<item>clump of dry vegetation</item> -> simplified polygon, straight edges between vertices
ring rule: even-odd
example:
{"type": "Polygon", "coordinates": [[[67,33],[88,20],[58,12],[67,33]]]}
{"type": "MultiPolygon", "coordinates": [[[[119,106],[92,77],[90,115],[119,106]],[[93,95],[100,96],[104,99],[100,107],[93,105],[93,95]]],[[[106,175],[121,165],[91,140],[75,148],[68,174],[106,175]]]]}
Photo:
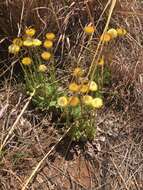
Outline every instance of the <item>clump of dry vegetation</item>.
{"type": "Polygon", "coordinates": [[[24,189],[78,189],[101,189],[105,190],[112,189],[143,189],[142,141],[141,137],[143,133],[142,127],[143,77],[143,63],[142,59],[143,53],[143,38],[141,33],[143,24],[143,5],[141,1],[118,1],[114,0],[96,1],[90,0],[84,1],[62,0],[54,1],[50,0],[46,1],[15,0],[0,2],[0,60],[1,64],[0,71],[1,80],[0,99],[1,104],[0,111],[0,133],[1,137],[0,150],[0,189],[24,189]]]}

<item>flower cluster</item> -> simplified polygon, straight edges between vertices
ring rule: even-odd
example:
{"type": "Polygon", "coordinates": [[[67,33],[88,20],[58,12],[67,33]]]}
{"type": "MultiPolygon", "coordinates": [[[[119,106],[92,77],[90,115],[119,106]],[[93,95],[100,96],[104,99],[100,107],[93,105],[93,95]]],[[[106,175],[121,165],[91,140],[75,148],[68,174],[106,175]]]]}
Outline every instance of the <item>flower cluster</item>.
{"type": "Polygon", "coordinates": [[[127,34],[127,31],[125,29],[121,28],[117,28],[117,29],[112,28],[108,30],[107,29],[107,33],[106,31],[105,33],[101,35],[100,40],[103,42],[108,42],[113,39],[118,37],[123,36],[127,34]]]}
{"type": "Polygon", "coordinates": [[[84,75],[84,72],[80,67],[76,67],[73,72],[73,76],[75,77],[75,81],[69,84],[68,88],[71,95],[72,96],[66,97],[68,96],[63,96],[58,99],[58,105],[62,107],[72,106],[73,107],[80,105],[91,106],[89,107],[97,108],[101,108],[103,105],[103,101],[102,99],[98,97],[94,98],[90,95],[87,95],[98,90],[98,86],[95,81],[91,81],[82,76],[84,75]]]}
{"type": "Polygon", "coordinates": [[[34,36],[36,32],[37,31],[33,28],[27,28],[25,31],[25,36],[23,38],[23,46],[30,47],[34,47],[41,46],[42,45],[42,41],[36,38],[34,38],[34,36]]]}
{"type": "MultiPolygon", "coordinates": [[[[50,60],[52,56],[51,49],[53,47],[53,43],[56,37],[54,33],[46,33],[45,38],[43,42],[40,39],[36,38],[35,37],[36,31],[34,28],[30,27],[28,28],[26,28],[25,31],[24,35],[22,37],[18,37],[14,39],[13,38],[12,44],[8,47],[9,53],[14,54],[14,55],[19,53],[21,49],[22,50],[28,50],[28,52],[33,50],[34,52],[34,49],[29,50],[30,46],[32,48],[42,46],[40,50],[40,56],[43,60],[44,61],[48,61],[50,60]],[[27,48],[29,49],[24,49],[27,48]],[[43,48],[45,49],[42,49],[43,48]]],[[[31,64],[35,62],[32,59],[32,57],[26,56],[22,58],[21,63],[26,66],[31,64]]],[[[47,66],[43,64],[36,64],[37,68],[38,66],[37,70],[40,72],[46,72],[47,70],[47,66]]]]}
{"type": "MultiPolygon", "coordinates": [[[[108,42],[113,39],[118,37],[119,36],[123,36],[127,34],[127,32],[124,28],[120,28],[114,29],[115,28],[110,28],[108,31],[101,35],[100,40],[104,42],[108,42]]],[[[91,25],[86,26],[84,28],[84,32],[88,35],[90,35],[94,33],[95,31],[95,27],[91,25]]]]}
{"type": "MultiPolygon", "coordinates": [[[[14,54],[19,52],[20,51],[20,47],[24,46],[27,47],[37,47],[42,45],[42,41],[37,38],[34,37],[36,33],[36,30],[35,29],[30,27],[25,30],[25,32],[24,36],[15,38],[12,42],[12,43],[9,47],[9,53],[14,53],[14,54]]],[[[44,42],[43,41],[43,46],[48,49],[53,47],[53,41],[55,38],[55,34],[53,33],[47,33],[46,36],[46,38],[44,42]]]]}
{"type": "MultiPolygon", "coordinates": [[[[25,28],[24,34],[20,37],[13,39],[12,44],[8,47],[9,53],[16,55],[22,51],[21,67],[24,71],[27,94],[31,94],[34,90],[35,93],[32,99],[36,106],[42,109],[47,109],[52,108],[63,111],[68,123],[71,122],[72,127],[69,133],[73,139],[78,140],[83,137],[87,139],[93,139],[95,134],[96,127],[95,126],[95,121],[94,114],[95,110],[100,109],[104,104],[102,99],[101,90],[105,83],[103,82],[109,80],[110,74],[105,64],[104,68],[105,60],[102,51],[100,55],[98,55],[98,51],[95,55],[90,67],[87,76],[82,66],[78,66],[70,73],[71,79],[69,84],[68,82],[67,90],[63,92],[59,90],[62,89],[59,85],[59,80],[56,79],[57,75],[56,68],[54,64],[54,59],[53,52],[54,42],[56,37],[55,34],[50,32],[46,33],[43,40],[38,39],[36,36],[36,31],[33,27],[25,28]],[[51,67],[47,66],[46,62],[50,62],[51,67]]],[[[108,42],[121,36],[126,35],[127,31],[122,28],[113,29],[115,28],[110,28],[100,36],[100,42],[108,42]]],[[[86,47],[85,51],[92,48],[92,38],[96,30],[94,25],[90,24],[84,27],[84,33],[88,35],[87,39],[89,40],[86,47]]],[[[99,43],[99,45],[104,45],[104,43],[99,43]]],[[[81,64],[78,60],[78,65],[82,65],[81,64]]]]}
{"type": "Polygon", "coordinates": [[[21,68],[23,71],[25,81],[25,85],[26,91],[29,96],[34,90],[35,94],[32,99],[32,101],[34,105],[41,109],[47,109],[50,107],[55,105],[57,98],[57,83],[55,78],[54,63],[54,57],[52,56],[53,52],[53,48],[54,42],[56,37],[54,33],[50,32],[45,34],[44,38],[42,40],[37,38],[35,28],[31,27],[29,27],[25,29],[23,34],[19,37],[13,39],[11,44],[8,48],[9,53],[19,57],[21,68]],[[50,64],[46,64],[49,63],[50,61],[50,64]]]}

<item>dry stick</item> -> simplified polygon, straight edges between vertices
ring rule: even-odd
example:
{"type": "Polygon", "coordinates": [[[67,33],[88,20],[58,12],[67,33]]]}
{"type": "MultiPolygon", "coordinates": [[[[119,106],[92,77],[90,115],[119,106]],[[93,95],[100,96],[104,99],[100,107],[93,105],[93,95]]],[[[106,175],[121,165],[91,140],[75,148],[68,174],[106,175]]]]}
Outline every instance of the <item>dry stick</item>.
{"type": "Polygon", "coordinates": [[[108,0],[108,1],[101,14],[95,26],[96,29],[101,19],[109,5],[111,1],[112,0],[108,0]]]}
{"type": "Polygon", "coordinates": [[[25,190],[34,176],[42,164],[49,155],[55,148],[63,139],[69,131],[71,128],[71,126],[58,141],[48,152],[41,160],[37,165],[34,170],[33,170],[31,174],[23,185],[22,189],[20,190],[25,190]]]}
{"type": "Polygon", "coordinates": [[[21,33],[22,26],[22,22],[24,14],[25,2],[26,1],[23,1],[21,13],[19,27],[18,25],[19,30],[18,31],[18,35],[17,36],[19,37],[21,33]]]}
{"type": "MultiPolygon", "coordinates": [[[[102,48],[104,44],[105,43],[101,41],[101,38],[99,42],[95,53],[90,67],[89,70],[88,74],[87,75],[88,77],[91,73],[91,80],[93,78],[96,68],[96,64],[95,65],[94,65],[96,58],[96,57],[98,54],[98,52],[101,45],[102,48]],[[91,72],[92,70],[92,74],[91,72]]],[[[104,36],[104,34],[107,30],[110,22],[113,11],[116,4],[116,0],[112,0],[111,6],[109,12],[108,18],[104,29],[103,34],[104,36]]],[[[96,62],[97,64],[98,58],[96,62]]]]}
{"type": "MultiPolygon", "coordinates": [[[[105,43],[101,41],[101,38],[98,44],[97,48],[94,54],[93,59],[90,66],[87,76],[88,78],[92,70],[92,68],[94,65],[96,58],[97,55],[99,50],[100,46],[102,47],[104,44],[105,43]]],[[[99,20],[100,22],[101,16],[102,14],[103,16],[103,14],[107,8],[108,6],[111,2],[111,0],[108,0],[108,1],[101,15],[100,16],[100,17],[96,25],[96,27],[97,27],[99,20]]],[[[106,25],[104,29],[103,34],[106,32],[108,25],[107,27],[107,22],[106,25]]]]}
{"type": "Polygon", "coordinates": [[[8,140],[10,136],[13,132],[16,127],[16,126],[20,119],[23,114],[27,108],[31,100],[35,93],[35,91],[33,91],[33,92],[29,98],[29,99],[23,108],[21,112],[18,116],[11,128],[8,133],[1,145],[0,148],[0,153],[4,147],[8,142],[8,140]]]}

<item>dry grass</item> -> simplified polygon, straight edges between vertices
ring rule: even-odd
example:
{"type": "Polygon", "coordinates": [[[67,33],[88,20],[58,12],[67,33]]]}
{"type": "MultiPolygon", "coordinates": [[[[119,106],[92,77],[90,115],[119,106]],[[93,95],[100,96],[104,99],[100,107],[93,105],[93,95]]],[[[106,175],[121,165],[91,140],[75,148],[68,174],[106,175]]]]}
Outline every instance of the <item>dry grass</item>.
{"type": "MultiPolygon", "coordinates": [[[[56,117],[53,113],[40,112],[30,105],[30,101],[23,92],[21,84],[17,84],[17,79],[14,75],[17,70],[16,64],[19,60],[11,59],[7,53],[7,47],[11,40],[15,35],[19,35],[25,26],[34,25],[42,37],[48,29],[54,31],[63,42],[57,41],[55,53],[55,57],[58,64],[59,73],[69,71],[80,60],[86,70],[93,59],[86,52],[82,58],[81,55],[86,42],[83,38],[82,31],[86,23],[93,22],[97,25],[97,37],[93,37],[93,48],[98,46],[96,39],[103,31],[109,17],[109,6],[104,10],[110,1],[72,1],[59,0],[55,2],[51,0],[47,1],[31,1],[27,0],[23,1],[14,0],[0,2],[0,40],[1,65],[0,70],[1,74],[0,105],[0,133],[1,139],[0,166],[0,189],[5,190],[24,190],[28,184],[28,189],[39,190],[65,189],[82,190],[96,189],[107,190],[139,190],[143,189],[143,143],[142,139],[143,131],[142,127],[143,99],[143,37],[141,31],[143,31],[143,4],[140,0],[117,1],[111,17],[110,24],[111,27],[121,26],[127,29],[129,35],[124,39],[120,39],[103,49],[112,74],[111,84],[105,87],[105,106],[103,110],[98,113],[97,130],[97,135],[94,142],[85,144],[78,144],[71,142],[63,136],[54,128],[56,117]]],[[[90,54],[95,54],[94,48],[90,54]]]]}

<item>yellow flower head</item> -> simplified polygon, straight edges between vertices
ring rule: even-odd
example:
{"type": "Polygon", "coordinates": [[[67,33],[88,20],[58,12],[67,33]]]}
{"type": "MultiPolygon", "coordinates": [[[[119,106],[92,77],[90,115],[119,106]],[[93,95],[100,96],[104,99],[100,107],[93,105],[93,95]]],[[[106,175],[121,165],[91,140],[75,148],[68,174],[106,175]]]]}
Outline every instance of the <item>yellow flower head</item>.
{"type": "Polygon", "coordinates": [[[21,47],[23,44],[23,42],[21,38],[15,38],[14,40],[13,38],[13,42],[12,40],[13,44],[17,45],[21,47]]]}
{"type": "Polygon", "coordinates": [[[49,40],[45,40],[43,45],[44,45],[45,48],[52,48],[53,46],[53,42],[49,40]]]}
{"type": "Polygon", "coordinates": [[[8,48],[9,53],[13,54],[17,54],[20,50],[20,46],[19,46],[15,44],[11,44],[8,48]]]}
{"type": "Polygon", "coordinates": [[[24,40],[23,43],[24,46],[29,47],[33,46],[33,40],[30,38],[28,38],[24,40]]]}
{"type": "Polygon", "coordinates": [[[80,102],[79,98],[74,96],[72,96],[71,98],[70,96],[68,103],[69,105],[74,107],[78,105],[80,102]]]}
{"type": "Polygon", "coordinates": [[[127,31],[125,29],[121,28],[118,28],[116,29],[118,36],[123,36],[127,34],[127,31]]]}
{"type": "Polygon", "coordinates": [[[36,31],[34,28],[28,28],[25,30],[25,34],[30,37],[33,37],[35,35],[36,31]]]}
{"type": "Polygon", "coordinates": [[[23,65],[28,65],[32,64],[32,59],[29,57],[24,57],[21,62],[22,62],[23,65]]]}
{"type": "Polygon", "coordinates": [[[79,87],[80,87],[78,84],[74,83],[70,83],[69,86],[69,90],[73,92],[78,92],[79,91],[79,87]]]}
{"type": "Polygon", "coordinates": [[[46,36],[47,40],[54,40],[55,38],[55,34],[53,33],[46,33],[46,36]]]}
{"type": "Polygon", "coordinates": [[[47,70],[47,68],[44,64],[40,64],[42,65],[39,65],[38,70],[40,72],[46,72],[47,70]]]}
{"type": "Polygon", "coordinates": [[[92,91],[97,91],[98,87],[96,83],[93,81],[92,80],[89,84],[89,90],[92,91]]]}
{"type": "Polygon", "coordinates": [[[92,104],[92,100],[93,100],[92,96],[86,95],[84,96],[83,96],[82,100],[84,104],[90,106],[92,104]]]}
{"type": "Polygon", "coordinates": [[[41,46],[42,42],[41,40],[35,38],[35,39],[32,40],[33,46],[41,46]]]}
{"type": "Polygon", "coordinates": [[[73,76],[78,77],[79,77],[83,76],[84,72],[80,67],[76,67],[78,68],[75,68],[73,72],[73,76]]]}
{"type": "Polygon", "coordinates": [[[108,30],[107,33],[108,34],[110,35],[111,39],[116,38],[118,35],[117,31],[115,30],[117,29],[112,28],[108,30]]]}
{"type": "Polygon", "coordinates": [[[42,58],[47,61],[48,60],[51,58],[51,53],[46,51],[44,51],[41,55],[42,58]]]}
{"type": "Polygon", "coordinates": [[[105,33],[101,35],[100,40],[103,42],[109,42],[111,39],[110,35],[107,33],[105,33]]]}
{"type": "Polygon", "coordinates": [[[69,104],[68,103],[67,97],[63,96],[57,99],[59,100],[57,102],[60,107],[65,107],[69,104]]]}
{"type": "Polygon", "coordinates": [[[85,26],[84,31],[85,33],[90,35],[94,33],[95,30],[93,26],[85,26]]]}
{"type": "Polygon", "coordinates": [[[98,63],[98,65],[102,66],[103,65],[105,64],[104,57],[105,56],[102,56],[98,63]]]}
{"type": "Polygon", "coordinates": [[[87,93],[89,90],[89,85],[87,84],[82,84],[80,87],[80,92],[83,93],[87,93]]]}
{"type": "Polygon", "coordinates": [[[92,101],[92,107],[97,108],[101,108],[103,105],[103,100],[100,98],[94,98],[92,101]]]}

